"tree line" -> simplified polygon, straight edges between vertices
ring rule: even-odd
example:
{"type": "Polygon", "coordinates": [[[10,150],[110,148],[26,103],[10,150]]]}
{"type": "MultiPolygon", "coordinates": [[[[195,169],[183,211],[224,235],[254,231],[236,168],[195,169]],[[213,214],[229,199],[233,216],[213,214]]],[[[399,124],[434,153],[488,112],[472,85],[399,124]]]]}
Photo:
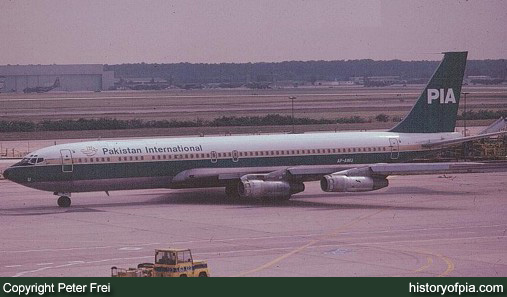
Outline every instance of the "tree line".
{"type": "MultiPolygon", "coordinates": [[[[320,80],[348,80],[352,77],[377,76],[398,76],[402,79],[407,80],[427,79],[431,76],[440,61],[403,61],[399,60],[379,61],[367,59],[361,60],[311,61],[292,61],[265,63],[220,63],[216,64],[196,63],[175,63],[169,64],[147,63],[104,65],[105,70],[114,70],[116,77],[125,79],[139,77],[164,78],[169,84],[195,83],[237,83],[260,82],[290,81],[313,82],[320,80]]],[[[495,60],[471,60],[467,61],[466,76],[477,76],[482,75],[505,79],[507,75],[507,65],[504,58],[495,60]]]]}

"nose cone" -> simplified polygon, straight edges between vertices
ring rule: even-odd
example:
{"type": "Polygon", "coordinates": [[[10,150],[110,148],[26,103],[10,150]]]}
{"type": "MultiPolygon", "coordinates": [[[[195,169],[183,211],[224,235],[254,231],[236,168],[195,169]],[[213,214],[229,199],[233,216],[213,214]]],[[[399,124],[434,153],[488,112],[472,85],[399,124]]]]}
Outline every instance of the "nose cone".
{"type": "Polygon", "coordinates": [[[5,179],[9,179],[9,171],[11,171],[11,169],[9,168],[5,169],[3,172],[3,176],[5,179]]]}

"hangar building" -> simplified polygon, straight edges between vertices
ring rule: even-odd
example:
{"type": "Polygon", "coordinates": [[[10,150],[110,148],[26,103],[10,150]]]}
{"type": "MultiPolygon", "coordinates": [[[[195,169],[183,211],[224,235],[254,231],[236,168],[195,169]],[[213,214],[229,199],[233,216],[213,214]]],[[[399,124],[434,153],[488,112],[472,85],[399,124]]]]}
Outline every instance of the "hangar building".
{"type": "Polygon", "coordinates": [[[77,64],[73,65],[12,65],[0,66],[0,92],[23,92],[24,88],[43,87],[52,86],[58,77],[60,82],[60,87],[54,89],[54,91],[88,91],[107,90],[114,86],[114,71],[104,71],[103,65],[99,64],[77,64]]]}

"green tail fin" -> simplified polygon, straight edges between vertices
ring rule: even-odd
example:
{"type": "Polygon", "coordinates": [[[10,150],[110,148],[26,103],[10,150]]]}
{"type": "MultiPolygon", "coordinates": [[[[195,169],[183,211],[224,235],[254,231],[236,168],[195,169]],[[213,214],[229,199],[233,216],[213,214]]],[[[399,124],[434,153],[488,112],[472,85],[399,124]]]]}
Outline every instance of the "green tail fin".
{"type": "Polygon", "coordinates": [[[466,64],[467,52],[446,52],[442,61],[414,106],[408,115],[400,123],[390,130],[391,132],[410,133],[425,133],[454,132],[461,91],[462,83],[466,64]]]}

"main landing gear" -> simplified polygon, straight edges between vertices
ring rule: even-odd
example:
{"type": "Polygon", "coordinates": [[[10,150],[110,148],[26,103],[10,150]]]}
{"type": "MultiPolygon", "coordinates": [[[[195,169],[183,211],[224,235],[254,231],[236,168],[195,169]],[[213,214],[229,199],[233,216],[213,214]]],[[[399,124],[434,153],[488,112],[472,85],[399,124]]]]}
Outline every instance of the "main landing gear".
{"type": "Polygon", "coordinates": [[[63,207],[70,207],[71,204],[70,193],[59,193],[55,192],[54,195],[58,195],[60,196],[57,201],[58,206],[63,207]]]}

